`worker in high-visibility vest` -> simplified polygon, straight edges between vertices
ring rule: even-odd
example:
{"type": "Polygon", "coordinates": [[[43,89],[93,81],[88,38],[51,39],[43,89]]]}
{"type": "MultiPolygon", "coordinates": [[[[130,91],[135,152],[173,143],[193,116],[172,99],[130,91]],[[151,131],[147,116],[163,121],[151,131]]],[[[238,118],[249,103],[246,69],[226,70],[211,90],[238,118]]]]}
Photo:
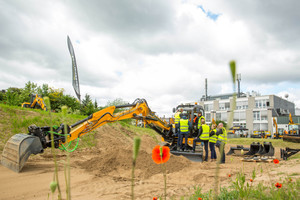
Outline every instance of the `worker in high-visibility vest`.
{"type": "Polygon", "coordinates": [[[175,120],[175,135],[179,135],[179,122],[181,117],[180,116],[183,111],[182,107],[181,109],[178,109],[174,116],[175,120]]]}
{"type": "Polygon", "coordinates": [[[203,112],[199,111],[197,119],[197,130],[199,133],[199,129],[202,124],[201,121],[203,118],[205,121],[205,117],[201,115],[203,114],[201,113],[203,112]]]}
{"type": "Polygon", "coordinates": [[[196,142],[203,142],[204,144],[205,152],[205,156],[204,161],[207,161],[208,159],[208,146],[209,138],[210,128],[206,123],[205,125],[205,120],[203,117],[201,120],[201,124],[200,128],[198,123],[199,131],[199,132],[196,138],[194,138],[193,143],[193,152],[195,152],[196,144],[196,142]]]}
{"type": "Polygon", "coordinates": [[[209,140],[209,145],[211,153],[211,159],[212,163],[214,160],[215,162],[217,158],[215,149],[215,145],[217,141],[218,137],[216,134],[216,124],[212,124],[211,129],[209,140]]]}
{"type": "Polygon", "coordinates": [[[182,119],[180,119],[179,126],[180,134],[179,138],[180,138],[179,140],[178,149],[182,151],[187,150],[188,144],[188,136],[190,132],[191,126],[191,122],[188,120],[186,115],[184,113],[182,116],[182,119]],[[183,138],[185,138],[185,144],[183,148],[183,145],[183,138]]]}
{"type": "Polygon", "coordinates": [[[217,143],[219,143],[219,145],[218,145],[221,157],[219,162],[221,163],[219,164],[224,164],[225,162],[225,146],[227,143],[227,132],[225,128],[223,127],[223,123],[219,123],[218,125],[218,129],[216,135],[217,133],[218,138],[217,143]]]}

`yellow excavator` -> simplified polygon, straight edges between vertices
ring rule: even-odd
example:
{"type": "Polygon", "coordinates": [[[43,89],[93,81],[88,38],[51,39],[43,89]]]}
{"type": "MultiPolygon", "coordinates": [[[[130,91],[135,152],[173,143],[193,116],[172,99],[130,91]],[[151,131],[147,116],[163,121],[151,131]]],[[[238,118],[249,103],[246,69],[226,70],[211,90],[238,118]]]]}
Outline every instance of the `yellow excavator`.
{"type": "Polygon", "coordinates": [[[284,131],[284,129],[282,128],[278,128],[278,126],[277,122],[273,116],[273,126],[275,126],[275,132],[273,138],[276,139],[282,139],[284,134],[285,134],[284,131]]]}
{"type": "Polygon", "coordinates": [[[24,108],[34,108],[41,109],[47,111],[47,108],[45,103],[44,102],[43,98],[41,97],[37,94],[31,94],[29,95],[30,99],[30,104],[29,102],[25,102],[20,105],[24,108]]]}
{"type": "MultiPolygon", "coordinates": [[[[177,142],[177,136],[175,136],[172,124],[169,124],[157,117],[154,112],[151,111],[145,99],[137,99],[131,104],[108,107],[94,113],[86,118],[75,123],[69,126],[69,125],[62,124],[59,126],[48,127],[50,126],[39,127],[35,125],[28,126],[28,134],[17,134],[12,136],[5,145],[2,155],[1,163],[6,167],[16,172],[20,172],[31,154],[36,154],[43,153],[44,149],[51,147],[53,142],[55,148],[59,148],[74,140],[78,139],[88,133],[105,124],[127,119],[132,119],[143,120],[149,127],[153,129],[162,136],[163,144],[170,147],[171,151],[174,155],[183,155],[189,158],[192,157],[198,157],[199,161],[202,161],[202,152],[198,153],[188,152],[180,152],[176,150],[177,142]],[[119,108],[127,108],[127,110],[115,113],[113,112],[119,108]]],[[[199,106],[183,106],[187,113],[190,113],[192,117],[197,109],[198,112],[200,108],[199,106]]],[[[193,136],[191,135],[189,139],[189,144],[192,144],[193,136]]]]}
{"type": "Polygon", "coordinates": [[[289,134],[284,134],[283,136],[283,140],[286,141],[300,143],[300,124],[298,123],[294,123],[294,121],[293,121],[291,113],[289,115],[288,133],[289,134]]]}

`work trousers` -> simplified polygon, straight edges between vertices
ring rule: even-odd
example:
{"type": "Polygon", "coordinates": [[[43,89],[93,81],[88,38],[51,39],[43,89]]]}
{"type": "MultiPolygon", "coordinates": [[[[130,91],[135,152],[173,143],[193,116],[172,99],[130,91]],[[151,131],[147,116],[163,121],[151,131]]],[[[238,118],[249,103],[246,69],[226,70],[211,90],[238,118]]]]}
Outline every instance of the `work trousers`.
{"type": "Polygon", "coordinates": [[[193,141],[193,150],[195,150],[196,144],[196,142],[203,142],[204,143],[205,155],[204,161],[207,161],[208,157],[208,145],[209,141],[207,140],[202,140],[199,138],[195,139],[193,141]]]}
{"type": "Polygon", "coordinates": [[[217,158],[215,148],[215,143],[209,142],[209,145],[211,153],[211,159],[216,159],[217,158]]]}
{"type": "Polygon", "coordinates": [[[179,138],[179,147],[178,145],[179,148],[187,150],[188,140],[188,135],[190,134],[186,133],[180,133],[179,138]],[[183,146],[182,143],[183,145],[183,140],[185,137],[185,145],[184,149],[183,146]]]}
{"type": "Polygon", "coordinates": [[[220,145],[219,149],[220,155],[221,156],[220,159],[220,163],[225,163],[225,143],[222,142],[220,145]]]}

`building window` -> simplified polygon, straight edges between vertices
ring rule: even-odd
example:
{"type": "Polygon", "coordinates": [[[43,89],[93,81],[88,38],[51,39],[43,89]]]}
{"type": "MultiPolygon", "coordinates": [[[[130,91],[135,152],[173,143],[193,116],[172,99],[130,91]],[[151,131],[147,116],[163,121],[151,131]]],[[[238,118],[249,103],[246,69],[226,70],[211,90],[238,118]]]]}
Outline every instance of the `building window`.
{"type": "Polygon", "coordinates": [[[211,113],[205,113],[205,117],[206,121],[205,119],[206,122],[211,122],[211,113]]]}
{"type": "Polygon", "coordinates": [[[264,111],[253,111],[253,120],[257,120],[260,121],[264,120],[268,120],[268,115],[267,110],[262,110],[264,111]]]}
{"type": "Polygon", "coordinates": [[[212,109],[213,111],[213,104],[205,104],[204,107],[205,111],[209,111],[209,113],[212,109]]]}
{"type": "Polygon", "coordinates": [[[253,125],[253,129],[254,131],[258,131],[263,130],[264,131],[268,131],[268,123],[254,123],[253,125]]]}
{"type": "Polygon", "coordinates": [[[223,103],[219,103],[219,110],[229,110],[230,108],[230,103],[229,102],[225,102],[223,103]]]}
{"type": "Polygon", "coordinates": [[[248,101],[239,101],[237,102],[236,103],[236,108],[237,110],[241,110],[248,109],[248,101]]]}
{"type": "Polygon", "coordinates": [[[260,122],[260,111],[253,111],[253,120],[259,120],[260,122]]]}
{"type": "Polygon", "coordinates": [[[264,111],[260,111],[261,119],[262,120],[268,120],[268,115],[266,110],[262,110],[264,111]]]}
{"type": "Polygon", "coordinates": [[[234,117],[233,121],[235,122],[244,121],[246,120],[246,112],[244,111],[237,111],[239,112],[235,111],[234,113],[234,117]]]}
{"type": "Polygon", "coordinates": [[[222,112],[220,113],[216,113],[218,114],[222,115],[221,116],[220,120],[226,122],[227,122],[227,112],[222,112]]]}
{"type": "Polygon", "coordinates": [[[221,120],[221,113],[216,113],[216,120],[221,120]]]}
{"type": "Polygon", "coordinates": [[[259,100],[255,100],[256,109],[257,108],[267,108],[267,100],[265,99],[261,99],[259,100]]]}

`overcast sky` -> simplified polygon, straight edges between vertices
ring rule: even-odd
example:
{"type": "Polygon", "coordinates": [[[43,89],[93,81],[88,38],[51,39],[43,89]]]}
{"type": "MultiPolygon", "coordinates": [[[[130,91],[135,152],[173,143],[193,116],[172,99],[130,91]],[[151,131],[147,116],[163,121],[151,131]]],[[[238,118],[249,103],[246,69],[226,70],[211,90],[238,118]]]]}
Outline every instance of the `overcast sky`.
{"type": "Polygon", "coordinates": [[[42,1],[34,0],[0,0],[0,89],[11,87],[22,87],[29,81],[42,85],[44,83],[56,88],[64,88],[67,94],[75,96],[71,80],[71,60],[67,45],[67,34],[72,41],[77,60],[81,93],[82,97],[87,93],[101,105],[118,98],[131,102],[138,98],[145,98],[152,110],[161,115],[171,115],[171,109],[180,103],[198,101],[204,93],[204,79],[208,78],[208,94],[213,95],[233,92],[228,62],[236,59],[238,73],[242,75],[241,92],[256,91],[264,95],[275,94],[282,97],[289,93],[288,99],[300,107],[300,0],[294,0],[225,0],[91,0],[87,1],[71,0],[42,1]]]}

